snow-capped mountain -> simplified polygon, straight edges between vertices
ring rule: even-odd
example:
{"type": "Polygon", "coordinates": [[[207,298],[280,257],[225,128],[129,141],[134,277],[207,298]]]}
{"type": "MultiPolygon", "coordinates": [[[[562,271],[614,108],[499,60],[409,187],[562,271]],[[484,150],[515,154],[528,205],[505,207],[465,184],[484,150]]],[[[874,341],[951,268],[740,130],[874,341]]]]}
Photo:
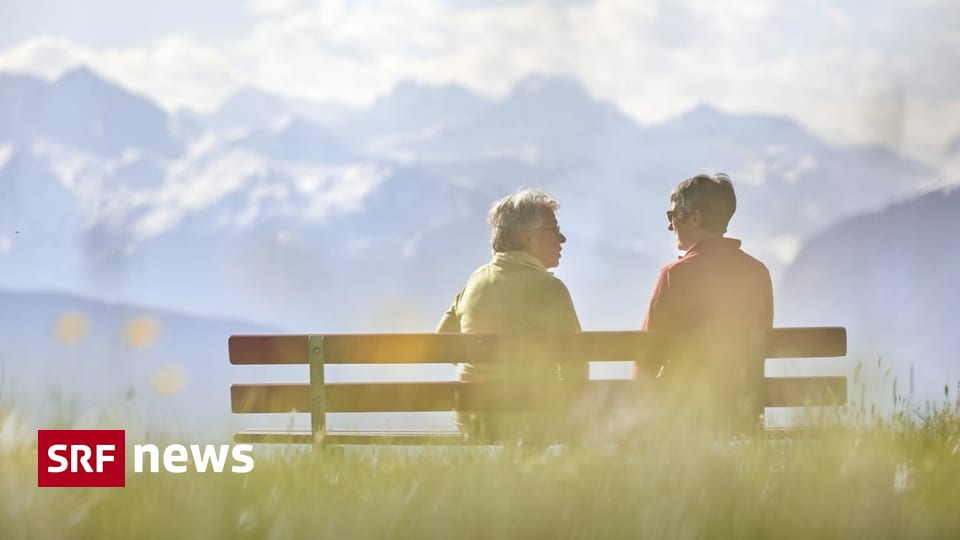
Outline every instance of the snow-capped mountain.
{"type": "Polygon", "coordinates": [[[68,145],[104,158],[117,157],[128,151],[145,150],[151,154],[164,157],[172,157],[182,153],[182,146],[171,131],[167,114],[148,99],[131,93],[101,78],[85,67],[67,73],[52,83],[21,75],[0,74],[0,138],[19,144],[30,144],[46,140],[68,145]]]}
{"type": "MultiPolygon", "coordinates": [[[[698,172],[728,172],[737,187],[738,207],[729,235],[744,239],[744,249],[765,261],[774,273],[778,325],[849,325],[852,357],[880,353],[903,363],[930,360],[929,380],[957,375],[944,360],[957,346],[946,323],[960,291],[950,239],[960,205],[955,193],[923,195],[923,187],[945,183],[944,173],[880,148],[832,146],[789,119],[723,112],[703,105],[660,125],[640,125],[567,78],[531,77],[500,99],[481,97],[461,88],[405,83],[364,110],[300,101],[252,90],[240,92],[211,114],[166,111],[83,68],[54,81],[0,73],[0,288],[58,293],[0,293],[0,361],[6,381],[74,376],[92,388],[96,376],[114,385],[109,393],[78,396],[89,404],[123,402],[131,390],[164,414],[199,407],[207,391],[226,399],[225,335],[264,328],[293,332],[430,331],[473,269],[490,258],[486,214],[493,201],[521,187],[543,187],[561,199],[560,225],[568,239],[558,274],[568,284],[585,329],[634,329],[640,326],[658,269],[677,255],[664,215],[674,184],[698,172]],[[133,351],[114,335],[138,312],[153,314],[169,337],[154,349],[133,351]],[[98,329],[86,345],[70,349],[50,337],[50,329],[65,311],[80,309],[98,329]],[[171,362],[182,367],[189,383],[182,397],[166,403],[149,389],[152,373],[171,362]],[[85,369],[52,365],[64,357],[91,364],[85,369]],[[134,358],[142,367],[117,365],[134,358]]],[[[225,401],[204,409],[205,418],[223,418],[225,401]]]]}
{"type": "Polygon", "coordinates": [[[324,118],[306,113],[306,104],[251,91],[227,101],[222,109],[204,117],[168,116],[160,108],[83,69],[52,82],[15,75],[0,77],[0,183],[3,211],[0,221],[0,287],[59,290],[219,316],[237,316],[290,329],[320,331],[429,330],[473,268],[490,256],[484,217],[493,200],[526,185],[546,188],[562,200],[560,223],[569,239],[558,274],[568,282],[587,328],[636,328],[640,323],[658,267],[676,255],[663,215],[672,185],[697,172],[727,171],[733,178],[741,201],[729,233],[744,239],[744,248],[768,263],[777,278],[808,237],[843,219],[916,194],[918,185],[936,177],[936,171],[881,149],[829,146],[788,119],[726,113],[704,106],[660,125],[639,125],[568,78],[527,78],[502,99],[483,98],[455,86],[433,87],[406,82],[365,110],[343,109],[324,118]]]}

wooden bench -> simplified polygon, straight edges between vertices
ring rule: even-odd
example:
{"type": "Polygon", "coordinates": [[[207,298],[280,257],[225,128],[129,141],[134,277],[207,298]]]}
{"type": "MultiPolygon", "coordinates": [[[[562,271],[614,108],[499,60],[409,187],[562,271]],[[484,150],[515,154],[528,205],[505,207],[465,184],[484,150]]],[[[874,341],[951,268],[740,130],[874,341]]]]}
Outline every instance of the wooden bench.
{"type": "MultiPolygon", "coordinates": [[[[365,444],[460,444],[463,439],[457,432],[370,432],[326,430],[326,413],[451,411],[458,395],[461,408],[472,410],[512,410],[537,408],[525,392],[498,392],[495,401],[482,389],[492,383],[440,382],[399,382],[325,383],[324,366],[338,364],[424,364],[489,361],[505,351],[518,358],[525,351],[568,362],[636,361],[642,365],[658,361],[649,355],[658,348],[657,336],[642,331],[619,331],[537,336],[446,334],[399,334],[230,336],[229,355],[232,365],[309,364],[310,383],[235,384],[231,386],[232,413],[273,413],[310,412],[311,431],[246,430],[235,435],[236,442],[263,443],[365,444]]],[[[838,327],[772,329],[762,336],[759,355],[768,358],[804,358],[845,356],[846,352],[846,329],[838,327]]],[[[841,376],[821,377],[783,377],[763,379],[763,404],[767,407],[829,406],[844,405],[847,400],[846,378],[841,376]]],[[[591,380],[584,383],[588,392],[615,393],[629,391],[635,380],[591,380]]],[[[570,394],[572,386],[557,382],[556,394],[570,394]]],[[[579,385],[574,391],[581,392],[585,389],[579,385]]],[[[763,359],[756,364],[763,369],[763,359]]]]}

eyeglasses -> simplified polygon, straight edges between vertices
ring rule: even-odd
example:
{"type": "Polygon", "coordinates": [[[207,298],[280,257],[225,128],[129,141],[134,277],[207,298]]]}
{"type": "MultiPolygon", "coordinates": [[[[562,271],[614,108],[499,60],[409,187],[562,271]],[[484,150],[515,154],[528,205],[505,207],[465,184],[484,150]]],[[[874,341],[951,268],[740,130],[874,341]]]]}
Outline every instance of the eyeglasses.
{"type": "Polygon", "coordinates": [[[681,210],[667,210],[666,214],[668,221],[672,224],[674,220],[683,218],[684,214],[681,210]]]}
{"type": "Polygon", "coordinates": [[[554,233],[561,243],[565,243],[566,238],[561,231],[559,225],[555,225],[551,226],[547,226],[539,227],[529,230],[536,231],[548,231],[554,233]]]}

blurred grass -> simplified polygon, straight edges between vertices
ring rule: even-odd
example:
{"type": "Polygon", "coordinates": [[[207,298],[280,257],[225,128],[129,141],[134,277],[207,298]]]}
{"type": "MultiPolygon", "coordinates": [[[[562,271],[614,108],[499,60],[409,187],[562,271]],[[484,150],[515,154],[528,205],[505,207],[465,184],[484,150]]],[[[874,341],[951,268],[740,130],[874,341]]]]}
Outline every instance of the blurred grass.
{"type": "MultiPolygon", "coordinates": [[[[127,449],[127,486],[122,489],[37,488],[36,432],[0,406],[0,539],[225,538],[281,540],[303,538],[672,538],[820,538],[960,538],[960,388],[945,387],[942,404],[918,407],[898,393],[896,382],[883,375],[878,396],[893,396],[889,407],[877,407],[877,401],[854,396],[847,407],[824,409],[807,420],[819,429],[792,441],[769,441],[761,436],[732,440],[678,425],[653,426],[618,443],[549,448],[352,448],[317,451],[291,446],[255,447],[256,468],[250,474],[133,473],[132,448],[127,449]]],[[[133,425],[111,419],[105,427],[127,427],[128,442],[196,443],[200,442],[133,429],[133,425]]],[[[53,428],[90,427],[69,401],[61,401],[53,428]]],[[[853,389],[865,386],[856,374],[850,383],[853,389]]]]}
{"type": "MultiPolygon", "coordinates": [[[[256,467],[250,474],[133,473],[133,463],[127,462],[127,485],[124,489],[37,488],[36,432],[14,415],[15,405],[0,388],[0,539],[225,538],[282,540],[300,538],[672,538],[820,538],[960,538],[960,389],[944,388],[944,404],[919,408],[901,394],[881,360],[864,378],[859,363],[851,380],[852,398],[848,407],[821,411],[807,422],[821,427],[810,435],[791,441],[768,441],[760,437],[732,441],[675,425],[655,426],[620,443],[563,448],[442,448],[411,451],[405,448],[333,449],[318,451],[293,447],[256,447],[256,467]]],[[[51,392],[55,415],[45,428],[127,427],[128,441],[198,443],[134,426],[121,404],[113,417],[89,419],[68,393],[51,392]]],[[[126,328],[128,345],[149,347],[157,337],[158,327],[144,318],[126,328]]],[[[83,339],[90,324],[73,313],[60,321],[57,336],[67,344],[83,339]]]]}
{"type": "Polygon", "coordinates": [[[767,441],[760,438],[728,441],[671,429],[648,433],[623,444],[543,449],[436,448],[419,451],[386,448],[312,451],[290,447],[255,448],[256,469],[248,474],[135,474],[129,461],[126,489],[37,489],[36,445],[0,454],[0,521],[4,538],[502,538],[960,538],[960,402],[926,409],[919,417],[907,415],[823,430],[793,441],[767,441]]]}

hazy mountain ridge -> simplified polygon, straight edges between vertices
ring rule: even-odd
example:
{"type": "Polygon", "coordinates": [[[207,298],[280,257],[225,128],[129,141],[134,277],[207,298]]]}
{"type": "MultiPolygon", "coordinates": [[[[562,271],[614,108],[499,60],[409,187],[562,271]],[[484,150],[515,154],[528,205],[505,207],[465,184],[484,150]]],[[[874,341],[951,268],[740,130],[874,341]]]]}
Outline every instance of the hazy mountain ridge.
{"type": "MultiPolygon", "coordinates": [[[[56,139],[56,132],[10,139],[7,164],[0,172],[5,200],[1,286],[82,291],[96,296],[208,313],[232,313],[284,327],[346,331],[430,328],[471,270],[489,256],[485,217],[491,201],[522,186],[539,186],[554,192],[562,200],[561,225],[569,239],[558,274],[569,282],[587,327],[637,327],[658,267],[675,255],[663,216],[670,188],[680,179],[699,171],[727,171],[735,180],[741,205],[730,233],[744,239],[746,249],[769,263],[776,276],[790,262],[805,238],[836,221],[913,195],[919,182],[937,174],[920,164],[875,149],[830,147],[788,119],[725,113],[703,106],[666,123],[641,127],[610,105],[592,97],[575,81],[553,77],[530,77],[499,101],[481,97],[461,88],[404,83],[365,110],[341,110],[321,121],[305,113],[305,103],[248,91],[209,116],[231,129],[197,126],[177,130],[178,118],[157,119],[158,108],[82,69],[44,86],[64,91],[75,87],[90,103],[136,103],[137,146],[103,154],[97,146],[56,139]],[[44,194],[33,207],[20,204],[38,178],[44,178],[44,194]],[[611,275],[619,282],[616,298],[608,293],[611,275]],[[178,137],[178,152],[171,154],[170,137],[178,137]],[[242,103],[258,104],[244,118],[242,103]],[[861,178],[871,178],[869,191],[862,188],[861,178]],[[50,221],[63,228],[39,227],[50,221]]],[[[30,78],[6,77],[13,83],[0,89],[0,111],[11,110],[30,78]]],[[[89,113],[74,120],[87,127],[89,113]]]]}
{"type": "MultiPolygon", "coordinates": [[[[543,187],[561,200],[560,225],[568,239],[557,274],[568,284],[585,329],[639,329],[658,269],[677,255],[664,216],[672,186],[696,172],[728,171],[736,184],[739,202],[729,235],[744,239],[744,249],[770,265],[777,290],[777,325],[849,325],[852,358],[880,353],[902,362],[905,354],[939,359],[927,379],[953,374],[942,355],[957,348],[946,322],[959,288],[948,276],[908,263],[914,252],[864,266],[889,269],[864,276],[860,261],[841,258],[832,242],[852,242],[873,232],[829,233],[883,227],[859,215],[926,195],[916,186],[937,184],[938,172],[882,148],[838,147],[825,143],[789,119],[722,112],[705,105],[658,125],[640,125],[568,79],[530,77],[502,99],[485,99],[461,88],[403,84],[364,110],[315,105],[251,91],[227,102],[219,112],[170,114],[83,69],[52,82],[0,73],[0,288],[71,291],[126,304],[121,306],[32,294],[0,293],[2,353],[7,381],[33,380],[76,390],[85,407],[135,403],[135,414],[183,415],[186,407],[197,408],[196,420],[224,424],[228,384],[237,380],[226,363],[226,335],[264,328],[290,332],[430,331],[473,269],[490,257],[486,215],[492,201],[521,187],[543,187]],[[142,311],[159,322],[162,333],[154,346],[137,350],[124,342],[124,327],[142,311]],[[68,347],[52,331],[68,311],[86,312],[91,326],[88,340],[68,347]],[[153,377],[159,369],[176,380],[178,370],[183,368],[183,393],[167,399],[155,392],[153,377]],[[915,278],[943,289],[904,288],[897,280],[915,278]],[[50,113],[61,110],[71,91],[78,111],[50,113]],[[170,309],[171,313],[129,307],[137,304],[170,309]],[[204,313],[205,317],[179,318],[175,312],[204,313]]],[[[959,204],[954,193],[931,213],[941,216],[931,230],[948,231],[959,204]]]]}
{"type": "Polygon", "coordinates": [[[232,334],[276,333],[276,329],[237,320],[216,320],[120,303],[109,303],[62,293],[0,291],[0,382],[0,405],[22,409],[41,427],[50,425],[62,407],[70,407],[74,421],[85,415],[113,417],[118,414],[133,416],[126,421],[152,428],[168,427],[177,431],[223,436],[230,421],[229,385],[255,373],[230,366],[227,357],[227,337],[232,334]]]}
{"type": "Polygon", "coordinates": [[[960,229],[960,189],[929,193],[914,199],[889,206],[881,211],[851,218],[834,225],[808,241],[784,276],[778,320],[790,324],[834,324],[848,326],[851,357],[869,363],[881,356],[899,372],[902,390],[906,386],[907,367],[913,364],[918,386],[923,385],[928,395],[933,390],[935,399],[944,385],[960,379],[960,365],[957,361],[957,352],[960,348],[960,335],[955,330],[955,311],[960,303],[960,229]]]}
{"type": "Polygon", "coordinates": [[[952,140],[952,141],[947,144],[946,149],[946,153],[953,155],[960,155],[960,134],[957,134],[952,140]]]}
{"type": "Polygon", "coordinates": [[[159,156],[171,157],[180,153],[182,148],[169,129],[167,114],[147,98],[135,95],[105,80],[87,68],[79,68],[68,72],[51,83],[26,75],[6,75],[0,79],[0,136],[21,144],[28,144],[33,140],[51,140],[70,145],[106,157],[118,156],[128,149],[138,148],[159,156]]]}

